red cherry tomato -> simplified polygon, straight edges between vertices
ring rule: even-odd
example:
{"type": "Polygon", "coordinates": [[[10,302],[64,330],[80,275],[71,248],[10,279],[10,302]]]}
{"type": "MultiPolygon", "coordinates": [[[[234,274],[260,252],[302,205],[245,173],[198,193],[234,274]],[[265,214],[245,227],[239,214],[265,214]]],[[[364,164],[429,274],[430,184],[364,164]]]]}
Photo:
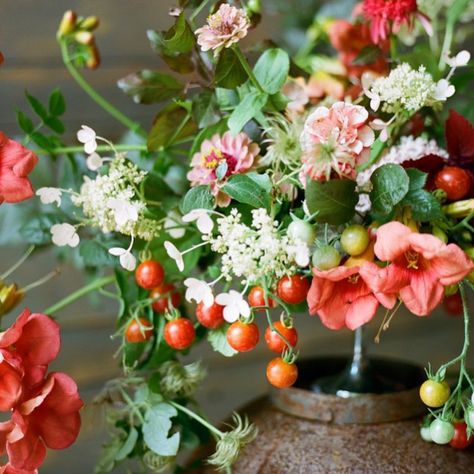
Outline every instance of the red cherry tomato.
{"type": "Polygon", "coordinates": [[[266,375],[269,382],[274,386],[278,388],[286,388],[292,386],[296,382],[298,375],[298,370],[296,364],[290,364],[284,361],[280,356],[271,360],[268,365],[266,371],[266,375]]]}
{"type": "Polygon", "coordinates": [[[259,330],[257,325],[253,323],[246,324],[239,321],[236,321],[228,328],[226,336],[229,344],[232,348],[239,352],[246,352],[252,350],[257,345],[259,338],[259,330]]]}
{"type": "MultiPolygon", "coordinates": [[[[272,331],[271,327],[268,327],[265,332],[265,339],[266,343],[270,350],[277,353],[282,353],[287,347],[286,343],[280,336],[276,331],[272,331]]],[[[278,321],[273,324],[275,329],[277,329],[286,339],[292,347],[296,346],[298,338],[297,332],[295,328],[288,328],[284,326],[281,322],[278,321]]]]}
{"type": "Polygon", "coordinates": [[[132,320],[127,327],[125,333],[125,338],[128,343],[136,343],[145,342],[151,339],[153,332],[153,325],[147,320],[143,318],[139,318],[139,322],[136,320],[132,320]]]}
{"type": "Polygon", "coordinates": [[[141,287],[145,289],[150,290],[161,285],[164,279],[164,272],[163,268],[159,262],[152,260],[145,260],[139,265],[135,271],[135,276],[137,284],[141,287]]]}
{"type": "Polygon", "coordinates": [[[445,166],[442,170],[438,172],[435,178],[435,184],[437,188],[445,191],[448,199],[452,201],[459,200],[465,197],[469,192],[471,184],[471,180],[467,171],[459,167],[453,166],[445,166]]]}
{"type": "MultiPolygon", "coordinates": [[[[264,292],[263,288],[259,286],[254,286],[250,291],[248,297],[248,302],[251,307],[261,307],[266,306],[264,292]]],[[[269,297],[267,297],[269,307],[272,308],[276,307],[276,303],[269,297]]],[[[264,308],[258,310],[259,312],[264,311],[264,308]]]]}
{"type": "Polygon", "coordinates": [[[164,337],[169,346],[178,350],[182,350],[191,346],[195,337],[195,331],[192,321],[186,318],[177,318],[179,319],[172,320],[166,323],[164,330],[164,337]]]}
{"type": "Polygon", "coordinates": [[[280,279],[277,286],[277,294],[281,300],[289,304],[297,304],[301,303],[305,300],[310,287],[310,283],[308,279],[301,275],[292,275],[291,277],[285,276],[280,279]]]}
{"type": "Polygon", "coordinates": [[[196,316],[200,324],[205,327],[211,329],[216,329],[222,326],[225,322],[223,315],[224,306],[218,304],[214,302],[211,306],[206,308],[203,302],[198,304],[196,311],[196,316]]]}
{"type": "Polygon", "coordinates": [[[446,296],[443,301],[443,306],[445,311],[449,314],[453,316],[458,316],[463,314],[463,305],[461,296],[459,292],[452,295],[446,296]]]}
{"type": "Polygon", "coordinates": [[[175,285],[165,283],[151,290],[150,296],[153,300],[152,307],[155,312],[162,314],[166,312],[170,307],[169,301],[171,297],[171,303],[172,307],[177,308],[181,301],[181,296],[176,290],[175,285]]]}
{"type": "Polygon", "coordinates": [[[454,448],[459,449],[464,449],[471,445],[474,440],[474,436],[467,437],[467,426],[465,422],[454,422],[454,435],[452,439],[449,444],[454,448]]]}

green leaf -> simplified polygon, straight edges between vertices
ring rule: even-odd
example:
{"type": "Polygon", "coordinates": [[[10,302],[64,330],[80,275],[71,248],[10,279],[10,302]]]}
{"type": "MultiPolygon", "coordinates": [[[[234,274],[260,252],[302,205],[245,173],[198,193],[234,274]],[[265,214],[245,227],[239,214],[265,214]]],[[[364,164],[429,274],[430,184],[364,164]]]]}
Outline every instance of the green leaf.
{"type": "Polygon", "coordinates": [[[421,171],[415,168],[409,168],[405,170],[408,176],[410,181],[409,186],[409,190],[423,189],[425,185],[427,180],[428,174],[421,171]]]}
{"type": "Polygon", "coordinates": [[[151,407],[146,411],[142,428],[144,440],[149,449],[161,456],[173,456],[177,454],[180,441],[180,434],[176,433],[169,437],[167,437],[172,426],[171,418],[177,416],[177,411],[172,405],[165,403],[160,403],[151,407]]]}
{"type": "Polygon", "coordinates": [[[24,133],[28,135],[29,134],[34,130],[34,125],[31,119],[24,113],[20,110],[16,110],[16,116],[17,122],[19,126],[24,133]]]}
{"type": "Polygon", "coordinates": [[[386,164],[375,170],[371,177],[372,189],[370,196],[373,211],[380,214],[385,215],[389,214],[398,203],[404,198],[408,191],[410,181],[407,173],[400,165],[392,164],[386,164]]]}
{"type": "Polygon", "coordinates": [[[289,74],[290,62],[288,54],[284,50],[277,48],[273,48],[264,52],[257,62],[254,68],[254,73],[263,90],[269,94],[274,94],[278,93],[287,79],[289,74]]]}
{"type": "Polygon", "coordinates": [[[210,344],[215,351],[227,357],[231,357],[237,354],[238,352],[230,346],[227,340],[226,334],[229,324],[226,324],[217,329],[212,330],[207,333],[207,339],[210,344]]]}
{"type": "Polygon", "coordinates": [[[30,134],[30,136],[34,143],[38,145],[41,148],[48,151],[54,149],[54,144],[52,143],[51,142],[49,138],[39,132],[34,132],[30,134]]]}
{"type": "Polygon", "coordinates": [[[43,121],[48,117],[48,113],[46,109],[41,103],[38,99],[31,95],[27,92],[25,92],[26,97],[32,109],[43,121]]]}
{"type": "Polygon", "coordinates": [[[99,267],[108,266],[115,266],[116,260],[113,256],[108,253],[108,249],[101,243],[96,240],[84,240],[80,242],[79,253],[82,258],[83,262],[85,266],[99,267]]]}
{"type": "Polygon", "coordinates": [[[372,64],[377,61],[382,54],[380,48],[375,45],[368,45],[363,48],[352,62],[352,64],[357,65],[365,65],[372,64]]]}
{"type": "Polygon", "coordinates": [[[49,114],[56,117],[65,114],[66,106],[64,97],[59,89],[54,89],[49,98],[48,108],[49,114]]]}
{"type": "Polygon", "coordinates": [[[228,89],[234,89],[246,82],[248,78],[247,74],[235,52],[230,48],[223,50],[220,55],[216,66],[215,75],[215,86],[228,89]]]}
{"type": "Polygon", "coordinates": [[[253,91],[246,95],[240,104],[233,111],[228,120],[229,129],[234,136],[241,132],[245,125],[259,113],[265,105],[268,99],[268,95],[266,93],[262,93],[258,91],[253,91]]]}
{"type": "Polygon", "coordinates": [[[258,186],[263,189],[269,194],[271,194],[272,190],[272,183],[271,179],[266,173],[260,174],[256,172],[250,172],[244,175],[254,181],[257,185],[258,186]]]}
{"type": "Polygon", "coordinates": [[[314,220],[321,222],[337,225],[346,223],[355,215],[355,207],[358,201],[358,195],[355,190],[356,184],[354,181],[342,179],[334,179],[326,182],[322,182],[309,180],[306,187],[306,201],[309,212],[313,214],[317,213],[314,220]]]}
{"type": "Polygon", "coordinates": [[[135,103],[150,104],[165,101],[173,98],[181,94],[184,89],[184,85],[172,76],[149,70],[143,70],[136,73],[130,74],[121,79],[117,83],[118,87],[127,95],[131,97],[135,103]]]}
{"type": "Polygon", "coordinates": [[[369,168],[370,166],[376,162],[387,145],[387,143],[386,142],[382,142],[379,138],[377,138],[371,147],[369,160],[365,163],[361,165],[357,166],[357,171],[363,171],[369,168]]]}
{"type": "Polygon", "coordinates": [[[195,209],[212,209],[214,205],[214,197],[209,186],[205,185],[200,185],[190,189],[184,197],[181,209],[184,215],[195,209]]]}
{"type": "Polygon", "coordinates": [[[268,209],[270,206],[270,195],[267,188],[259,178],[245,174],[237,174],[230,177],[223,187],[223,191],[238,202],[246,204],[256,208],[263,208],[268,209]]]}
{"type": "Polygon", "coordinates": [[[194,120],[200,129],[214,125],[220,121],[221,117],[215,94],[211,91],[205,90],[199,94],[195,95],[192,102],[192,111],[194,120]]]}
{"type": "Polygon", "coordinates": [[[61,222],[61,218],[57,215],[53,214],[41,214],[31,219],[20,228],[20,233],[27,243],[38,245],[43,245],[51,242],[51,234],[50,230],[51,226],[61,222]]]}
{"type": "Polygon", "coordinates": [[[138,431],[132,426],[129,433],[127,438],[122,446],[118,451],[115,456],[115,461],[121,461],[126,459],[132,452],[135,446],[138,439],[138,431]]]}
{"type": "Polygon", "coordinates": [[[169,56],[174,56],[192,51],[195,43],[195,37],[193,32],[187,22],[184,13],[181,13],[172,28],[165,32],[158,32],[148,33],[148,36],[152,43],[153,48],[163,54],[169,56]]]}
{"type": "Polygon", "coordinates": [[[59,134],[63,134],[65,131],[65,127],[61,120],[58,118],[54,116],[49,116],[44,119],[44,121],[45,125],[49,127],[50,129],[59,134]]]}
{"type": "Polygon", "coordinates": [[[189,112],[183,108],[175,104],[171,104],[159,112],[156,117],[148,136],[147,146],[149,151],[157,151],[170,145],[176,141],[190,136],[194,134],[196,130],[196,125],[191,121],[189,112]]]}
{"type": "Polygon", "coordinates": [[[403,200],[401,204],[410,206],[412,213],[412,217],[416,220],[425,222],[440,220],[443,216],[440,202],[429,192],[423,189],[413,189],[415,190],[410,190],[403,200]]]}
{"type": "Polygon", "coordinates": [[[229,110],[233,109],[238,105],[239,101],[239,93],[235,90],[228,89],[217,87],[215,91],[217,102],[221,110],[229,110]]]}

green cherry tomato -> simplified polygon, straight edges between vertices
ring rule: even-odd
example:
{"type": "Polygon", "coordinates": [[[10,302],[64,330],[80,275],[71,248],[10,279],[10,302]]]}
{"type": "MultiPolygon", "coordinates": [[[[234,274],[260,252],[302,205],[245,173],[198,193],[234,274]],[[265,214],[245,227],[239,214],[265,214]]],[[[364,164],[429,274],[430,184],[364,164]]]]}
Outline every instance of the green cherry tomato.
{"type": "Polygon", "coordinates": [[[452,439],[455,433],[454,426],[450,423],[446,421],[435,419],[430,425],[430,434],[433,441],[437,444],[448,444],[452,439]]]}
{"type": "Polygon", "coordinates": [[[474,428],[474,409],[470,408],[472,409],[468,409],[465,413],[465,419],[467,424],[472,428],[474,428]]]}
{"type": "Polygon", "coordinates": [[[315,249],[312,258],[312,262],[315,267],[319,270],[324,271],[338,266],[341,260],[341,256],[337,249],[329,245],[324,245],[315,249]]]}
{"type": "Polygon", "coordinates": [[[430,431],[430,427],[428,426],[422,426],[420,429],[420,435],[423,440],[427,442],[433,442],[430,431]]]}
{"type": "Polygon", "coordinates": [[[352,256],[356,256],[361,254],[365,251],[369,244],[370,240],[369,233],[363,226],[358,224],[354,224],[347,227],[342,233],[340,241],[343,249],[346,253],[352,256]]]}
{"type": "Polygon", "coordinates": [[[299,219],[295,219],[288,227],[287,231],[287,235],[294,238],[302,241],[309,246],[313,244],[316,237],[316,230],[314,226],[307,222],[299,219]]]}
{"type": "Polygon", "coordinates": [[[432,408],[436,408],[440,407],[446,403],[449,398],[450,394],[450,388],[448,384],[444,381],[440,382],[433,380],[427,380],[421,385],[419,393],[421,399],[425,405],[432,408]]]}

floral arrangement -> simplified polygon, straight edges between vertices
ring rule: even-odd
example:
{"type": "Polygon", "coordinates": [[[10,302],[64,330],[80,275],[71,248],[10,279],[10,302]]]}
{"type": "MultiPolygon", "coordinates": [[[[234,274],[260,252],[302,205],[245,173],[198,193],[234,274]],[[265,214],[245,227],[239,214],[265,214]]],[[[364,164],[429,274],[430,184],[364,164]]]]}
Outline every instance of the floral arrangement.
{"type": "MultiPolygon", "coordinates": [[[[65,101],[59,89],[53,91],[47,104],[27,93],[32,113],[17,111],[18,124],[25,136],[21,143],[0,133],[0,201],[6,205],[26,200],[36,201],[36,216],[26,219],[21,231],[25,242],[37,247],[53,244],[93,276],[89,284],[40,314],[24,310],[11,327],[0,334],[2,385],[0,407],[12,417],[0,425],[0,450],[9,459],[0,472],[23,474],[37,472],[48,449],[69,447],[79,433],[81,401],[74,381],[63,373],[45,373],[59,350],[59,326],[51,317],[76,299],[97,290],[120,301],[117,325],[123,376],[107,383],[97,401],[106,408],[110,435],[96,472],[110,472],[121,461],[135,462],[143,469],[158,473],[175,465],[178,454],[214,440],[216,450],[206,461],[219,470],[229,470],[243,448],[255,439],[258,430],[246,419],[235,414],[229,430],[221,431],[202,414],[193,394],[206,375],[201,362],[184,363],[182,356],[203,339],[226,358],[254,349],[261,337],[254,318],[267,318],[264,341],[273,354],[265,375],[273,387],[288,388],[298,380],[296,313],[308,312],[329,329],[357,329],[375,318],[380,307],[385,309],[377,341],[402,304],[415,316],[427,316],[442,302],[463,313],[466,340],[459,356],[435,370],[429,369],[419,394],[430,411],[421,428],[422,439],[463,449],[471,443],[474,426],[474,381],[466,370],[470,326],[466,290],[473,287],[474,128],[458,102],[473,76],[470,54],[459,43],[467,34],[463,25],[474,13],[468,0],[365,0],[355,6],[349,20],[317,14],[297,52],[263,42],[244,48],[265,11],[258,0],[238,1],[181,0],[170,12],[170,30],[147,32],[152,47],[170,69],[170,73],[142,70],[118,81],[118,86],[138,104],[162,104],[149,131],[120,112],[86,81],[79,68],[96,69],[101,62],[94,34],[100,20],[66,11],[56,34],[65,66],[81,88],[129,132],[120,143],[113,143],[86,124],[79,129],[75,145],[63,143],[65,101]],[[47,185],[34,190],[28,175],[38,163],[38,156],[60,170],[47,185]],[[457,381],[452,388],[446,381],[446,370],[458,366],[457,381]]],[[[0,313],[4,315],[19,304],[26,289],[9,282],[13,271],[33,250],[33,246],[16,266],[0,277],[0,313]]]]}

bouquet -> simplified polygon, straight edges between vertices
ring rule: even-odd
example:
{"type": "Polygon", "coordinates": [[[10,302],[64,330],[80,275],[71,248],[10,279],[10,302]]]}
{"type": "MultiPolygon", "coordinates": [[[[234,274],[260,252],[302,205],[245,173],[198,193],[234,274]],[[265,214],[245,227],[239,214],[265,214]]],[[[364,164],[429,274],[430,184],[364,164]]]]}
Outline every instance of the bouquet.
{"type": "MultiPolygon", "coordinates": [[[[74,381],[62,373],[46,374],[47,366],[59,352],[59,325],[51,318],[74,301],[95,290],[119,302],[116,331],[123,376],[108,382],[96,400],[106,411],[110,437],[96,470],[107,473],[125,461],[155,473],[178,467],[177,455],[214,441],[216,450],[206,461],[219,470],[229,470],[243,448],[257,437],[256,427],[236,413],[228,430],[211,425],[193,397],[206,372],[199,360],[190,362],[192,347],[202,341],[227,358],[252,350],[262,338],[272,354],[265,373],[269,383],[280,390],[292,386],[298,379],[297,313],[307,313],[331,330],[360,328],[384,310],[377,341],[403,304],[414,316],[428,316],[442,301],[463,314],[465,339],[459,356],[436,369],[429,368],[419,396],[430,410],[419,431],[424,440],[465,449],[474,438],[474,381],[465,369],[469,343],[469,315],[466,293],[474,283],[474,131],[465,94],[474,75],[468,50],[462,49],[474,11],[468,0],[363,0],[342,20],[323,9],[315,16],[298,47],[265,41],[251,44],[252,35],[265,11],[259,0],[237,1],[181,0],[169,13],[170,29],[146,32],[152,47],[170,71],[143,70],[118,80],[118,87],[138,104],[160,104],[153,125],[145,129],[118,110],[89,84],[79,69],[99,67],[100,57],[95,34],[99,19],[66,11],[56,34],[64,64],[80,87],[124,128],[123,140],[114,143],[89,124],[77,131],[77,144],[63,142],[65,97],[55,88],[47,104],[27,93],[30,112],[17,111],[18,124],[25,136],[21,143],[0,133],[0,202],[14,203],[35,197],[36,215],[26,219],[21,230],[24,242],[35,247],[58,246],[61,258],[74,260],[89,275],[89,283],[41,313],[23,312],[0,337],[2,380],[0,407],[12,417],[1,425],[0,451],[9,457],[1,473],[36,473],[48,449],[69,447],[79,433],[81,401],[74,381]],[[28,176],[39,158],[54,165],[49,184],[34,190],[28,176]],[[451,387],[446,381],[446,370],[458,367],[457,382],[451,387]],[[266,332],[261,335],[255,319],[267,319],[266,332]]],[[[0,277],[0,311],[3,315],[19,305],[26,290],[9,281],[15,267],[0,277]]]]}

